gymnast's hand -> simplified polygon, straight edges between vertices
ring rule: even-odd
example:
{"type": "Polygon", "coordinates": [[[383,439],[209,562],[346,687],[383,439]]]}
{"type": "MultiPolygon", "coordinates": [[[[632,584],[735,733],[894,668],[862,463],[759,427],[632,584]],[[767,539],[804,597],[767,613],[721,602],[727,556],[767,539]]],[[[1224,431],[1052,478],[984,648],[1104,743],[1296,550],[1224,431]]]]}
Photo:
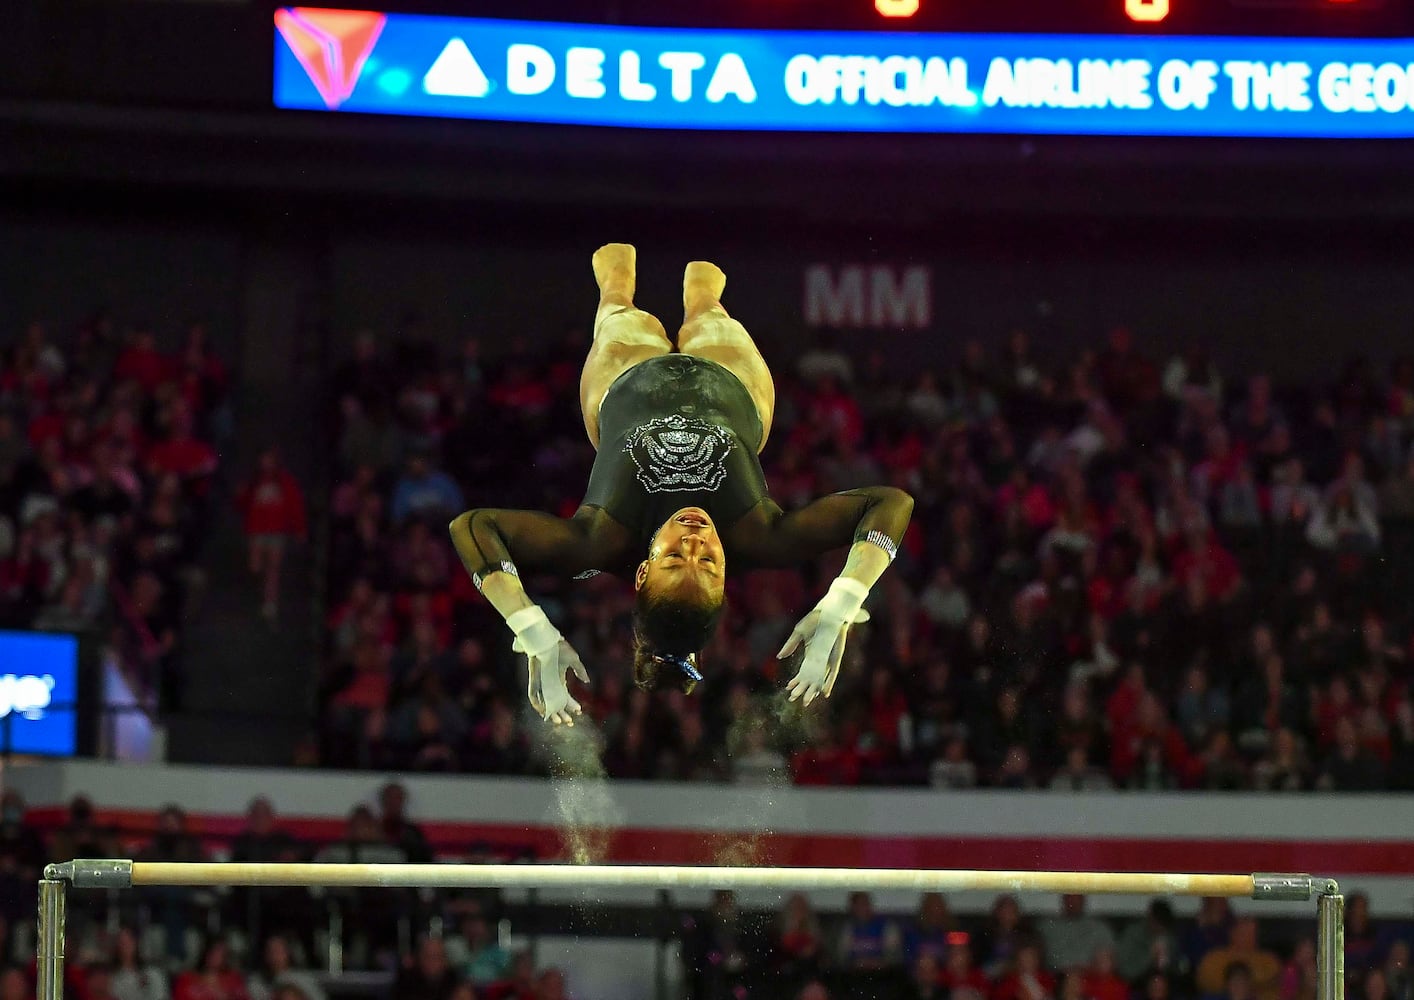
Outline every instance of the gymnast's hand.
{"type": "Polygon", "coordinates": [[[565,676],[571,669],[581,682],[589,684],[589,677],[578,655],[552,624],[537,605],[515,612],[506,621],[515,633],[514,650],[526,654],[528,663],[528,697],[533,708],[546,720],[556,725],[573,725],[575,716],[581,715],[582,707],[567,691],[565,676]]]}
{"type": "Polygon", "coordinates": [[[867,621],[869,616],[862,606],[869,589],[863,584],[846,576],[835,579],[827,593],[796,627],[778,654],[778,660],[791,656],[803,641],[805,648],[804,660],[797,674],[786,686],[792,702],[802,698],[807,707],[818,695],[829,697],[833,689],[843,657],[848,630],[851,625],[867,621]]]}

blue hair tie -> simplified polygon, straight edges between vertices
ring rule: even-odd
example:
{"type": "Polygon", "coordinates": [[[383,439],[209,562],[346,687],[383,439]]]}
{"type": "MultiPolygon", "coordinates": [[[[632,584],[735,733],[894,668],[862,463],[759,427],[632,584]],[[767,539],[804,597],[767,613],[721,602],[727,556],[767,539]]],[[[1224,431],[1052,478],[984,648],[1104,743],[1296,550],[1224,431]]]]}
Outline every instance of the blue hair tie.
{"type": "Polygon", "coordinates": [[[670,654],[654,654],[652,659],[656,662],[675,665],[694,682],[701,682],[704,678],[695,665],[691,656],[678,656],[670,654]]]}

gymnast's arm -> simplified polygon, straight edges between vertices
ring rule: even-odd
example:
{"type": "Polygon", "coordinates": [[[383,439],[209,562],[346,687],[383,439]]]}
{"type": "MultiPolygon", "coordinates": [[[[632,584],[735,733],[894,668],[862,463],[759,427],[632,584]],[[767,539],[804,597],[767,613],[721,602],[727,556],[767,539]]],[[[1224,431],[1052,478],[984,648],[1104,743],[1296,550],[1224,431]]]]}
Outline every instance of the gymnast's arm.
{"type": "Polygon", "coordinates": [[[809,561],[822,554],[850,545],[850,552],[841,577],[856,581],[867,589],[873,586],[894,558],[912,516],[913,498],[900,488],[878,486],[827,495],[798,510],[785,513],[771,501],[765,501],[729,530],[729,536],[747,563],[763,567],[789,566],[809,561]]]}
{"type": "Polygon", "coordinates": [[[454,519],[448,527],[456,550],[479,590],[505,619],[516,638],[512,649],[527,655],[528,698],[535,710],[554,725],[571,725],[582,709],[566,688],[565,675],[572,672],[586,685],[590,679],[578,655],[522,588],[516,560],[529,568],[571,574],[594,566],[596,562],[612,553],[608,544],[616,534],[611,522],[598,509],[582,507],[573,518],[563,519],[539,512],[481,509],[470,511],[454,519]]]}
{"type": "MultiPolygon", "coordinates": [[[[748,537],[742,551],[747,561],[774,565],[805,560],[853,541],[845,567],[821,600],[798,624],[778,654],[779,660],[789,657],[803,646],[804,652],[798,672],[785,687],[792,702],[802,698],[806,707],[818,696],[829,697],[839,673],[850,626],[868,618],[862,608],[870,589],[892,561],[911,516],[913,500],[905,491],[887,487],[874,487],[826,496],[793,513],[782,513],[772,502],[755,510],[755,538],[748,537]]],[[[750,537],[752,525],[748,522],[746,533],[750,537]]]]}
{"type": "Polygon", "coordinates": [[[600,567],[595,563],[606,556],[601,520],[587,507],[568,519],[536,511],[482,508],[471,510],[456,517],[448,526],[452,542],[462,562],[480,592],[507,620],[516,612],[534,606],[520,583],[519,570],[523,568],[570,576],[587,569],[600,567]]]}

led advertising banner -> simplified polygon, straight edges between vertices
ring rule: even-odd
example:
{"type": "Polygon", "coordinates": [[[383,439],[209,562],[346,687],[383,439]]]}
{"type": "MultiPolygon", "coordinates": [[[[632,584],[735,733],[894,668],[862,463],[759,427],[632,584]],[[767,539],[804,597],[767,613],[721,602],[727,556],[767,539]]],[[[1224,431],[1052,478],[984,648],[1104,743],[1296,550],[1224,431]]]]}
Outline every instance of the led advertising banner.
{"type": "Polygon", "coordinates": [[[282,108],[511,121],[681,129],[1390,138],[1414,136],[1414,40],[1077,35],[960,35],[905,33],[671,29],[489,20],[286,7],[275,12],[274,102],[282,108]]]}
{"type": "Polygon", "coordinates": [[[0,752],[68,756],[76,752],[79,641],[72,635],[0,631],[0,752]]]}

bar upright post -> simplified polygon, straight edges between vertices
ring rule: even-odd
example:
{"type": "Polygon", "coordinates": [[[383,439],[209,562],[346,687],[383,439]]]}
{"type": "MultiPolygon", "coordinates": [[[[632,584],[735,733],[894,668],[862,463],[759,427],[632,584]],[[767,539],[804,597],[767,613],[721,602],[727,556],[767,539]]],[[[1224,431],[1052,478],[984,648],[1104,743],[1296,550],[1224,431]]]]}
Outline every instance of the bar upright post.
{"type": "Polygon", "coordinates": [[[63,1000],[64,970],[66,881],[43,879],[38,884],[37,961],[37,1000],[63,1000]]]}
{"type": "Polygon", "coordinates": [[[1344,949],[1344,896],[1337,893],[1328,893],[1318,896],[1317,967],[1317,1000],[1345,1000],[1344,949]]]}

